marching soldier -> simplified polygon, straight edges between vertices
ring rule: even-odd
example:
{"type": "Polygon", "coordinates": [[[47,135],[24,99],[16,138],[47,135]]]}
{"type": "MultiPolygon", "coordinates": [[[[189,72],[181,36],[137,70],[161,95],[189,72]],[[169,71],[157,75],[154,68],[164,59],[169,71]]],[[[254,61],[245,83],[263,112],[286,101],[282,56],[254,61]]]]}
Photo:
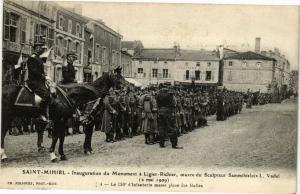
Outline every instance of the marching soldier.
{"type": "Polygon", "coordinates": [[[158,124],[160,140],[159,144],[161,148],[165,148],[165,142],[164,144],[165,138],[165,134],[167,133],[170,139],[172,146],[173,149],[181,149],[184,147],[178,147],[177,142],[178,144],[177,130],[176,132],[175,123],[176,123],[175,118],[176,101],[173,92],[166,88],[162,88],[159,92],[157,96],[158,114],[158,124]]]}

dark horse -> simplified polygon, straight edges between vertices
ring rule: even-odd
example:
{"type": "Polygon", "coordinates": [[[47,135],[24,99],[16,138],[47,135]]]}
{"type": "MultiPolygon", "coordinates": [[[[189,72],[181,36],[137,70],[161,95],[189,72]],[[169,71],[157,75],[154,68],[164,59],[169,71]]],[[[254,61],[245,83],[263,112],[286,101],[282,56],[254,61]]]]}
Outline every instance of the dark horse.
{"type": "MultiPolygon", "coordinates": [[[[39,116],[39,112],[38,107],[25,107],[15,106],[15,102],[18,94],[22,87],[22,86],[11,84],[2,86],[2,115],[1,138],[1,160],[7,159],[7,157],[4,151],[4,139],[7,132],[8,131],[12,121],[15,117],[19,116],[21,117],[25,115],[28,117],[34,118],[39,116]]],[[[55,157],[53,156],[55,145],[58,139],[60,139],[59,152],[63,161],[67,158],[63,152],[64,134],[63,124],[65,119],[69,118],[76,114],[77,112],[75,108],[66,97],[66,96],[62,90],[56,91],[55,97],[51,99],[49,107],[49,112],[50,118],[53,122],[54,126],[53,131],[52,145],[50,151],[50,155],[51,159],[55,160],[55,157]]],[[[41,126],[46,128],[46,125],[41,126]]]]}
{"type": "MultiPolygon", "coordinates": [[[[96,80],[91,84],[77,84],[69,86],[62,86],[67,92],[68,96],[73,102],[80,110],[83,115],[87,116],[93,113],[93,105],[99,98],[98,103],[100,100],[100,107],[102,104],[102,99],[107,95],[110,88],[113,87],[119,90],[124,82],[119,70],[115,74],[110,74],[106,73],[96,80]]],[[[101,118],[100,119],[98,115],[91,123],[85,124],[84,129],[85,137],[84,146],[84,152],[88,154],[92,151],[91,145],[93,130],[93,126],[97,124],[101,118]]],[[[96,111],[101,112],[101,108],[96,111]]],[[[98,113],[99,116],[102,113],[98,113]]]]}

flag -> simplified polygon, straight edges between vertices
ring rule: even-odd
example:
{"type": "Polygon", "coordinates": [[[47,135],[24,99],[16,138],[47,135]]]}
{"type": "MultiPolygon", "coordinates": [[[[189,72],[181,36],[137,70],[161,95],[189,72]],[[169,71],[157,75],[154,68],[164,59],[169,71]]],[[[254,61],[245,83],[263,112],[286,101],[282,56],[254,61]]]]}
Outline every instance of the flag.
{"type": "Polygon", "coordinates": [[[17,63],[14,67],[14,69],[17,69],[21,67],[22,59],[22,49],[21,47],[20,55],[17,63]]]}
{"type": "Polygon", "coordinates": [[[23,71],[24,75],[24,78],[23,76],[24,81],[27,81],[28,79],[28,69],[27,64],[26,62],[24,69],[23,68],[24,73],[23,71]]]}
{"type": "Polygon", "coordinates": [[[47,51],[40,55],[40,58],[48,58],[52,49],[52,46],[51,48],[47,50],[47,51]]]}

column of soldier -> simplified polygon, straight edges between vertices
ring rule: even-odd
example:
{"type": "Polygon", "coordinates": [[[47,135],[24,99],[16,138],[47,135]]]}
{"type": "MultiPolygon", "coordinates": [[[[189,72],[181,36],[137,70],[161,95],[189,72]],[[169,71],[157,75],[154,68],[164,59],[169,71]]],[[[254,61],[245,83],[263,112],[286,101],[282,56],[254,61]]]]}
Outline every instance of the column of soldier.
{"type": "MultiPolygon", "coordinates": [[[[143,134],[145,137],[145,144],[151,145],[161,141],[162,136],[168,140],[168,132],[159,130],[159,118],[157,100],[157,95],[160,89],[156,87],[150,87],[142,90],[138,89],[110,90],[109,94],[104,100],[103,111],[97,116],[98,120],[95,130],[100,130],[106,134],[106,142],[113,142],[143,134]]],[[[176,135],[177,137],[190,132],[197,128],[203,127],[207,125],[207,117],[216,114],[216,119],[220,121],[226,120],[227,117],[240,113],[245,102],[246,108],[250,108],[254,105],[263,105],[271,102],[272,97],[270,94],[254,92],[254,93],[249,92],[245,93],[226,90],[209,89],[174,87],[168,86],[174,98],[175,106],[172,115],[175,122],[176,135]]],[[[10,131],[10,135],[20,135],[26,133],[35,132],[34,126],[29,118],[17,118],[13,123],[10,131]]],[[[73,133],[80,133],[80,131],[73,131],[73,133]]]]}

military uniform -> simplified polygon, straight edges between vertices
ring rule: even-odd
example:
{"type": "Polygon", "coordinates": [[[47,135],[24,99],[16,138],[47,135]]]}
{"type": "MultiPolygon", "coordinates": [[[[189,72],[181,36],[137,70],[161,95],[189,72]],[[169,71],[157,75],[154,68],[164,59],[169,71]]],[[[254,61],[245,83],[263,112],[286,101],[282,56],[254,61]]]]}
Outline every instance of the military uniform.
{"type": "MultiPolygon", "coordinates": [[[[46,117],[46,119],[49,119],[48,112],[48,105],[50,98],[50,92],[49,90],[46,86],[46,81],[44,69],[44,63],[43,61],[38,54],[39,53],[35,53],[30,57],[29,57],[27,62],[28,72],[28,77],[27,84],[32,91],[36,94],[42,98],[42,100],[40,106],[41,115],[46,117]]],[[[36,45],[39,46],[41,45],[36,45]]]]}
{"type": "Polygon", "coordinates": [[[62,84],[67,84],[76,82],[75,81],[75,73],[76,75],[75,69],[73,65],[73,60],[76,59],[76,54],[74,53],[68,53],[67,56],[67,65],[62,67],[62,75],[63,77],[62,84]]]}
{"type": "Polygon", "coordinates": [[[178,139],[175,125],[176,121],[175,114],[176,105],[176,101],[173,94],[167,89],[161,89],[158,93],[157,97],[158,113],[158,124],[160,140],[159,145],[160,143],[160,147],[165,147],[164,143],[165,139],[165,133],[167,133],[170,140],[172,144],[172,148],[182,148],[177,146],[178,139]]]}

